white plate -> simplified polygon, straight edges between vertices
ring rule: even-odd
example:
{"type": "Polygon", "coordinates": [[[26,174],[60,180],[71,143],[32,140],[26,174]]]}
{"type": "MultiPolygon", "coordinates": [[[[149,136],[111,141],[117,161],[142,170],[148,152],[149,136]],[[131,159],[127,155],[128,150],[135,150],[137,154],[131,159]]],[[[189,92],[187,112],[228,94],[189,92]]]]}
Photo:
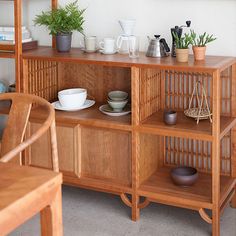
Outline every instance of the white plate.
{"type": "Polygon", "coordinates": [[[117,52],[117,50],[116,50],[112,52],[107,53],[102,50],[99,50],[99,52],[105,55],[110,55],[118,53],[117,52]]]}
{"type": "Polygon", "coordinates": [[[131,108],[130,105],[127,105],[124,109],[123,111],[119,112],[112,111],[114,110],[108,105],[110,104],[107,104],[100,106],[99,109],[101,112],[107,115],[112,116],[121,116],[129,114],[131,112],[131,108]]]}
{"type": "Polygon", "coordinates": [[[51,103],[53,107],[57,110],[66,111],[76,111],[88,108],[94,105],[95,103],[95,101],[93,100],[86,100],[84,104],[81,106],[77,108],[74,108],[62,107],[59,101],[58,101],[51,103]]]}

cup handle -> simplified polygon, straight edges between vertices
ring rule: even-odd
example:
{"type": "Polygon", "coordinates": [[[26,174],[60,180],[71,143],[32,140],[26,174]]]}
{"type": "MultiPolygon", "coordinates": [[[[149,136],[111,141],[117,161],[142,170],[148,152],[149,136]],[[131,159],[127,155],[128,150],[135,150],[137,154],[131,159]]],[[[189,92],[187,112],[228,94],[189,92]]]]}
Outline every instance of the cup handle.
{"type": "Polygon", "coordinates": [[[102,41],[100,43],[99,41],[99,46],[103,51],[104,49],[104,42],[102,41]]]}

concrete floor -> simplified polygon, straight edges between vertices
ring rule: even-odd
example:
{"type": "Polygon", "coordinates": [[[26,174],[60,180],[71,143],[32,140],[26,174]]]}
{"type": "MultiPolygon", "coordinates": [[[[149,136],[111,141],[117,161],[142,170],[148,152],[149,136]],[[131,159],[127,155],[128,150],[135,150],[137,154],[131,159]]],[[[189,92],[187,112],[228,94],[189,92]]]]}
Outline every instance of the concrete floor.
{"type": "MultiPolygon", "coordinates": [[[[123,204],[118,196],[70,187],[63,187],[63,215],[64,235],[69,236],[152,236],[203,236],[211,234],[211,226],[206,223],[202,220],[197,212],[153,203],[141,211],[141,219],[137,222],[131,222],[130,217],[131,209],[123,204]]],[[[236,210],[229,207],[225,211],[225,212],[221,220],[221,236],[236,236],[236,210]]],[[[36,216],[9,235],[14,236],[35,236],[40,235],[39,218],[40,217],[36,216]]]]}

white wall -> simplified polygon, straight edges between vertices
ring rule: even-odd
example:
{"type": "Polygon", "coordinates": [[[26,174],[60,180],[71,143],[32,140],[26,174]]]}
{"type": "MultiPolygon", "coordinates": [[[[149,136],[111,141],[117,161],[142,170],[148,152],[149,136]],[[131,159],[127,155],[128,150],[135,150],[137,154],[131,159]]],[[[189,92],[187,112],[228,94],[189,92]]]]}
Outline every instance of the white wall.
{"type": "MultiPolygon", "coordinates": [[[[103,37],[110,36],[116,37],[122,32],[117,21],[121,18],[135,18],[137,21],[135,30],[135,34],[141,36],[141,50],[146,50],[147,46],[146,35],[160,34],[167,39],[167,41],[171,46],[171,41],[170,28],[176,25],[181,25],[188,19],[192,20],[192,28],[200,33],[206,31],[215,35],[218,39],[207,47],[207,55],[217,55],[236,56],[236,0],[80,0],[81,7],[87,7],[85,15],[86,21],[84,26],[86,34],[97,35],[100,41],[103,37]]],[[[25,20],[30,28],[35,39],[39,40],[40,44],[45,45],[50,45],[50,37],[44,27],[34,26],[32,21],[37,13],[38,15],[42,10],[46,10],[50,8],[50,0],[23,0],[27,6],[24,7],[25,13],[25,20]]],[[[73,46],[79,46],[79,42],[82,36],[76,32],[73,37],[73,46]]],[[[5,22],[10,16],[9,12],[2,15],[2,5],[0,5],[0,25],[2,16],[5,22]]],[[[59,4],[63,5],[70,0],[59,0],[59,4]]],[[[0,80],[1,78],[1,65],[0,67],[0,80]]]]}

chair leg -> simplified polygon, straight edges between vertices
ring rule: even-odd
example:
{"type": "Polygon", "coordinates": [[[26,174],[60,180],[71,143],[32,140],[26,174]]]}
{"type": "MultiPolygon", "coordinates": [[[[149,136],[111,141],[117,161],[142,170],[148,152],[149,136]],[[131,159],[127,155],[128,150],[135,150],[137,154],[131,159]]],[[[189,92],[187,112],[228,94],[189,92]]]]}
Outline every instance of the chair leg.
{"type": "Polygon", "coordinates": [[[59,189],[58,189],[54,199],[53,199],[52,203],[41,211],[41,235],[44,236],[63,236],[62,216],[62,200],[61,185],[59,189]]]}
{"type": "Polygon", "coordinates": [[[212,236],[220,236],[220,210],[218,209],[213,209],[212,212],[212,236]]]}

